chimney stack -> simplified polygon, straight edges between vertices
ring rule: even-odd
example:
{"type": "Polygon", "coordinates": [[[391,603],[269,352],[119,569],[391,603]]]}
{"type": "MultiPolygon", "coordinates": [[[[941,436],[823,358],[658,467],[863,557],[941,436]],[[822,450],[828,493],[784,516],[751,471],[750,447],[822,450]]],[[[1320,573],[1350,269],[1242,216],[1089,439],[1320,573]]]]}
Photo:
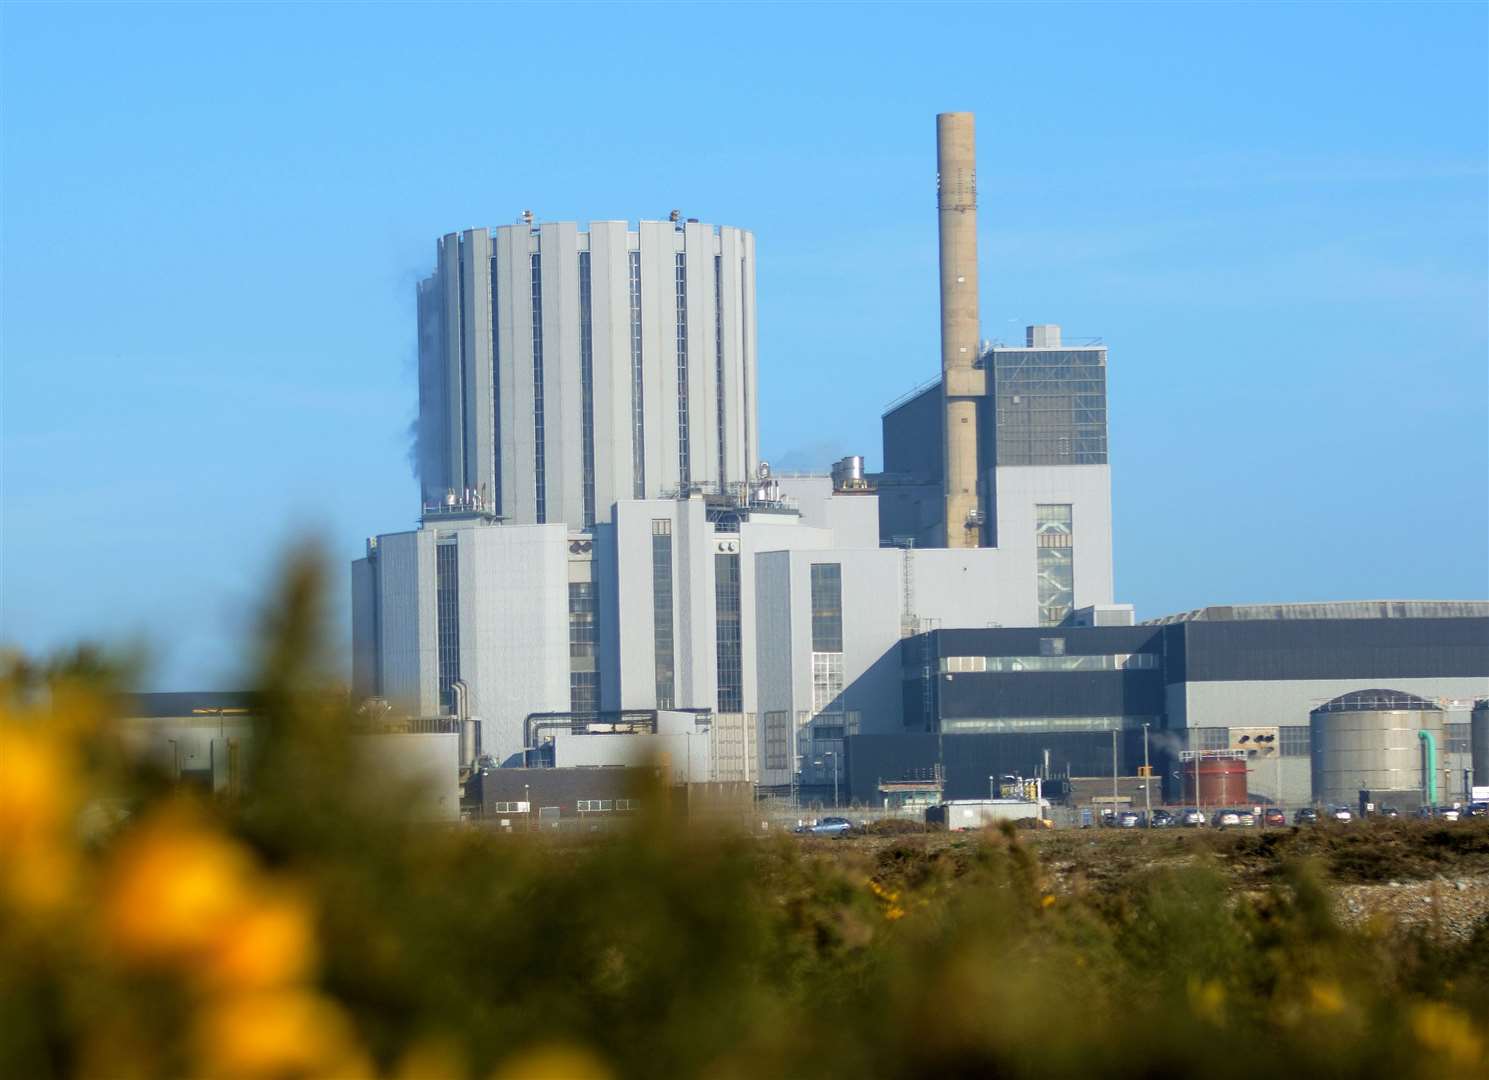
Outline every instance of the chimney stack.
{"type": "Polygon", "coordinates": [[[945,113],[937,115],[937,138],[942,364],[945,440],[944,478],[946,546],[952,548],[981,547],[983,514],[979,501],[977,399],[986,394],[986,374],[979,364],[980,332],[976,243],[975,123],[972,113],[945,113]]]}

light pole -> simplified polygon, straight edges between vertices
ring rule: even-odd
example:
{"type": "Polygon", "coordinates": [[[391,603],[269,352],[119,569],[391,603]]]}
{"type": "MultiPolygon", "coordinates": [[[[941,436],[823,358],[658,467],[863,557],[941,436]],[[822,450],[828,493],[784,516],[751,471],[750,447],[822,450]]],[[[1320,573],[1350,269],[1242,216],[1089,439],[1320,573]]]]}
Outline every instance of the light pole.
{"type": "Polygon", "coordinates": [[[832,758],[833,772],[833,805],[836,810],[839,803],[838,768],[836,751],[826,751],[824,756],[832,758]]]}
{"type": "Polygon", "coordinates": [[[996,799],[995,777],[990,775],[988,778],[989,784],[989,799],[996,799]]]}
{"type": "Polygon", "coordinates": [[[1144,746],[1144,779],[1145,809],[1146,815],[1145,824],[1151,828],[1151,770],[1149,754],[1149,734],[1150,722],[1143,722],[1144,746]]]}
{"type": "Polygon", "coordinates": [[[173,781],[180,781],[181,766],[179,746],[177,740],[172,738],[167,740],[173,748],[173,781]]]}
{"type": "Polygon", "coordinates": [[[526,831],[533,831],[533,824],[532,809],[530,795],[530,785],[524,783],[524,802],[527,808],[527,813],[528,827],[526,831]]]}
{"type": "Polygon", "coordinates": [[[1118,794],[1118,733],[1115,726],[1112,730],[1112,781],[1113,785],[1112,794],[1112,814],[1114,819],[1117,812],[1118,794]]]}

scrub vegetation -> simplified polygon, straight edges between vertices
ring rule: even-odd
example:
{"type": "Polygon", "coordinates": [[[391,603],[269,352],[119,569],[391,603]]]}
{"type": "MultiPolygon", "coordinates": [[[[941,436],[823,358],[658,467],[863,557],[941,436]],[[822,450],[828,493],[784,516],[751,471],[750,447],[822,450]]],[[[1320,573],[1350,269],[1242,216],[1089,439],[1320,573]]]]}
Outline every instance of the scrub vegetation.
{"type": "Polygon", "coordinates": [[[1481,825],[1208,836],[989,833],[985,836],[881,835],[841,841],[734,835],[679,826],[653,792],[651,816],[627,832],[575,840],[403,823],[398,790],[370,790],[347,751],[352,712],[325,676],[320,564],[304,555],[289,565],[253,648],[263,718],[249,789],[237,800],[188,795],[118,752],[110,703],[128,673],[87,650],[42,665],[9,658],[0,694],[0,1075],[20,1077],[709,1077],[1206,1076],[1465,1076],[1489,1074],[1489,922],[1455,938],[1385,920],[1341,925],[1332,893],[1344,881],[1483,870],[1489,836],[1481,825]]]}

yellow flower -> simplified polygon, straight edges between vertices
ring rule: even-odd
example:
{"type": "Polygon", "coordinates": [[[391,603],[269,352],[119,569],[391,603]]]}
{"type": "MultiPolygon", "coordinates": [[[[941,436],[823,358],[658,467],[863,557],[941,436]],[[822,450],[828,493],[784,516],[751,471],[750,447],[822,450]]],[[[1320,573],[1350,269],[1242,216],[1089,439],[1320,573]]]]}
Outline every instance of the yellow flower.
{"type": "Polygon", "coordinates": [[[1459,1066],[1479,1064],[1483,1059],[1485,1051],[1484,1040],[1467,1016],[1458,1010],[1440,1003],[1428,1003],[1416,1007],[1411,1014],[1411,1026],[1416,1037],[1423,1046],[1446,1057],[1450,1063],[1459,1066]]]}
{"type": "Polygon", "coordinates": [[[104,896],[103,924],[106,940],[125,958],[145,963],[176,962],[197,959],[219,940],[224,930],[248,906],[253,867],[247,852],[234,842],[174,813],[145,826],[142,831],[126,840],[115,857],[104,896]]]}
{"type": "Polygon", "coordinates": [[[1041,907],[1048,908],[1054,905],[1056,901],[1054,894],[1044,894],[1041,899],[1041,907]]]}
{"type": "Polygon", "coordinates": [[[1217,980],[1203,980],[1191,979],[1188,986],[1188,995],[1190,1007],[1195,1016],[1216,1024],[1222,1023],[1224,1019],[1223,1009],[1226,996],[1224,986],[1217,980]]]}
{"type": "Polygon", "coordinates": [[[588,1050],[578,1046],[558,1044],[528,1050],[508,1060],[492,1075],[492,1080],[610,1080],[614,1073],[588,1050]]]}
{"type": "Polygon", "coordinates": [[[1343,1011],[1345,1007],[1344,995],[1338,983],[1332,980],[1325,981],[1315,980],[1308,983],[1310,1005],[1314,1012],[1333,1015],[1343,1011]]]}
{"type": "Polygon", "coordinates": [[[287,890],[259,896],[246,908],[231,915],[219,926],[216,939],[210,946],[201,974],[210,985],[244,990],[270,988],[303,979],[313,967],[316,954],[312,910],[303,897],[287,890]]]}
{"type": "Polygon", "coordinates": [[[240,1080],[261,1077],[341,1077],[351,1079],[375,1075],[370,1061],[356,1043],[350,1021],[338,1005],[310,991],[299,989],[232,995],[214,1000],[200,1016],[197,1031],[197,1051],[202,1075],[240,1080]]]}
{"type": "Polygon", "coordinates": [[[57,742],[35,730],[15,726],[8,715],[0,726],[0,888],[25,910],[48,910],[62,904],[71,894],[76,867],[72,838],[65,834],[76,804],[76,785],[66,756],[57,742]]]}

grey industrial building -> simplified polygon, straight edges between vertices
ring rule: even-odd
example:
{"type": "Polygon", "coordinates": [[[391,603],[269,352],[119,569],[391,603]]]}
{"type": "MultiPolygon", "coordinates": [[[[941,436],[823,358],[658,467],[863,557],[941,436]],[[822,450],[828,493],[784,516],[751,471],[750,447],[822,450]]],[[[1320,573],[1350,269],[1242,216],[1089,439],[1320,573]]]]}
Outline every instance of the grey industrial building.
{"type": "MultiPolygon", "coordinates": [[[[1355,602],[1212,607],[1131,627],[1067,625],[1052,629],[937,630],[907,638],[901,645],[905,735],[849,738],[846,761],[853,797],[874,803],[881,783],[942,768],[951,798],[986,793],[987,776],[1002,772],[1082,776],[1111,775],[1115,748],[1117,772],[1131,776],[1147,759],[1172,797],[1178,798],[1179,751],[1231,751],[1245,756],[1250,791],[1286,803],[1351,799],[1360,788],[1389,786],[1375,770],[1402,769],[1401,760],[1419,761],[1417,730],[1436,731],[1441,792],[1462,797],[1469,756],[1470,710],[1489,685],[1489,602],[1355,602]],[[1409,732],[1409,739],[1391,742],[1378,724],[1368,742],[1355,744],[1371,762],[1349,761],[1312,744],[1320,713],[1328,719],[1323,730],[1337,732],[1341,718],[1359,719],[1363,702],[1399,714],[1392,730],[1409,732]],[[1422,702],[1421,710],[1402,710],[1401,701],[1422,702]]],[[[1423,777],[1396,778],[1391,789],[1417,789],[1423,777]]]]}
{"type": "Polygon", "coordinates": [[[855,457],[820,475],[779,475],[759,459],[754,237],[743,229],[685,221],[534,223],[452,233],[438,240],[434,273],[419,285],[419,527],[375,536],[352,568],[354,691],[410,716],[458,718],[480,730],[464,752],[496,764],[636,765],[652,751],[686,762],[684,782],[751,783],[770,791],[829,795],[836,781],[864,802],[893,774],[943,773],[954,794],[981,795],[990,772],[1109,770],[1114,737],[1120,772],[1131,773],[1145,747],[1159,769],[1182,748],[1263,747],[1252,785],[1297,802],[1311,793],[1306,744],[1310,710],[1345,693],[1381,687],[1437,702],[1445,717],[1445,759],[1453,760],[1464,704],[1489,693],[1489,609],[1485,605],[1359,604],[1208,608],[1141,626],[1114,598],[1105,344],[1066,340],[1056,324],[1031,325],[1018,346],[978,339],[975,172],[969,114],[945,114],[937,120],[942,372],[883,413],[884,471],[868,475],[855,457]]]}

